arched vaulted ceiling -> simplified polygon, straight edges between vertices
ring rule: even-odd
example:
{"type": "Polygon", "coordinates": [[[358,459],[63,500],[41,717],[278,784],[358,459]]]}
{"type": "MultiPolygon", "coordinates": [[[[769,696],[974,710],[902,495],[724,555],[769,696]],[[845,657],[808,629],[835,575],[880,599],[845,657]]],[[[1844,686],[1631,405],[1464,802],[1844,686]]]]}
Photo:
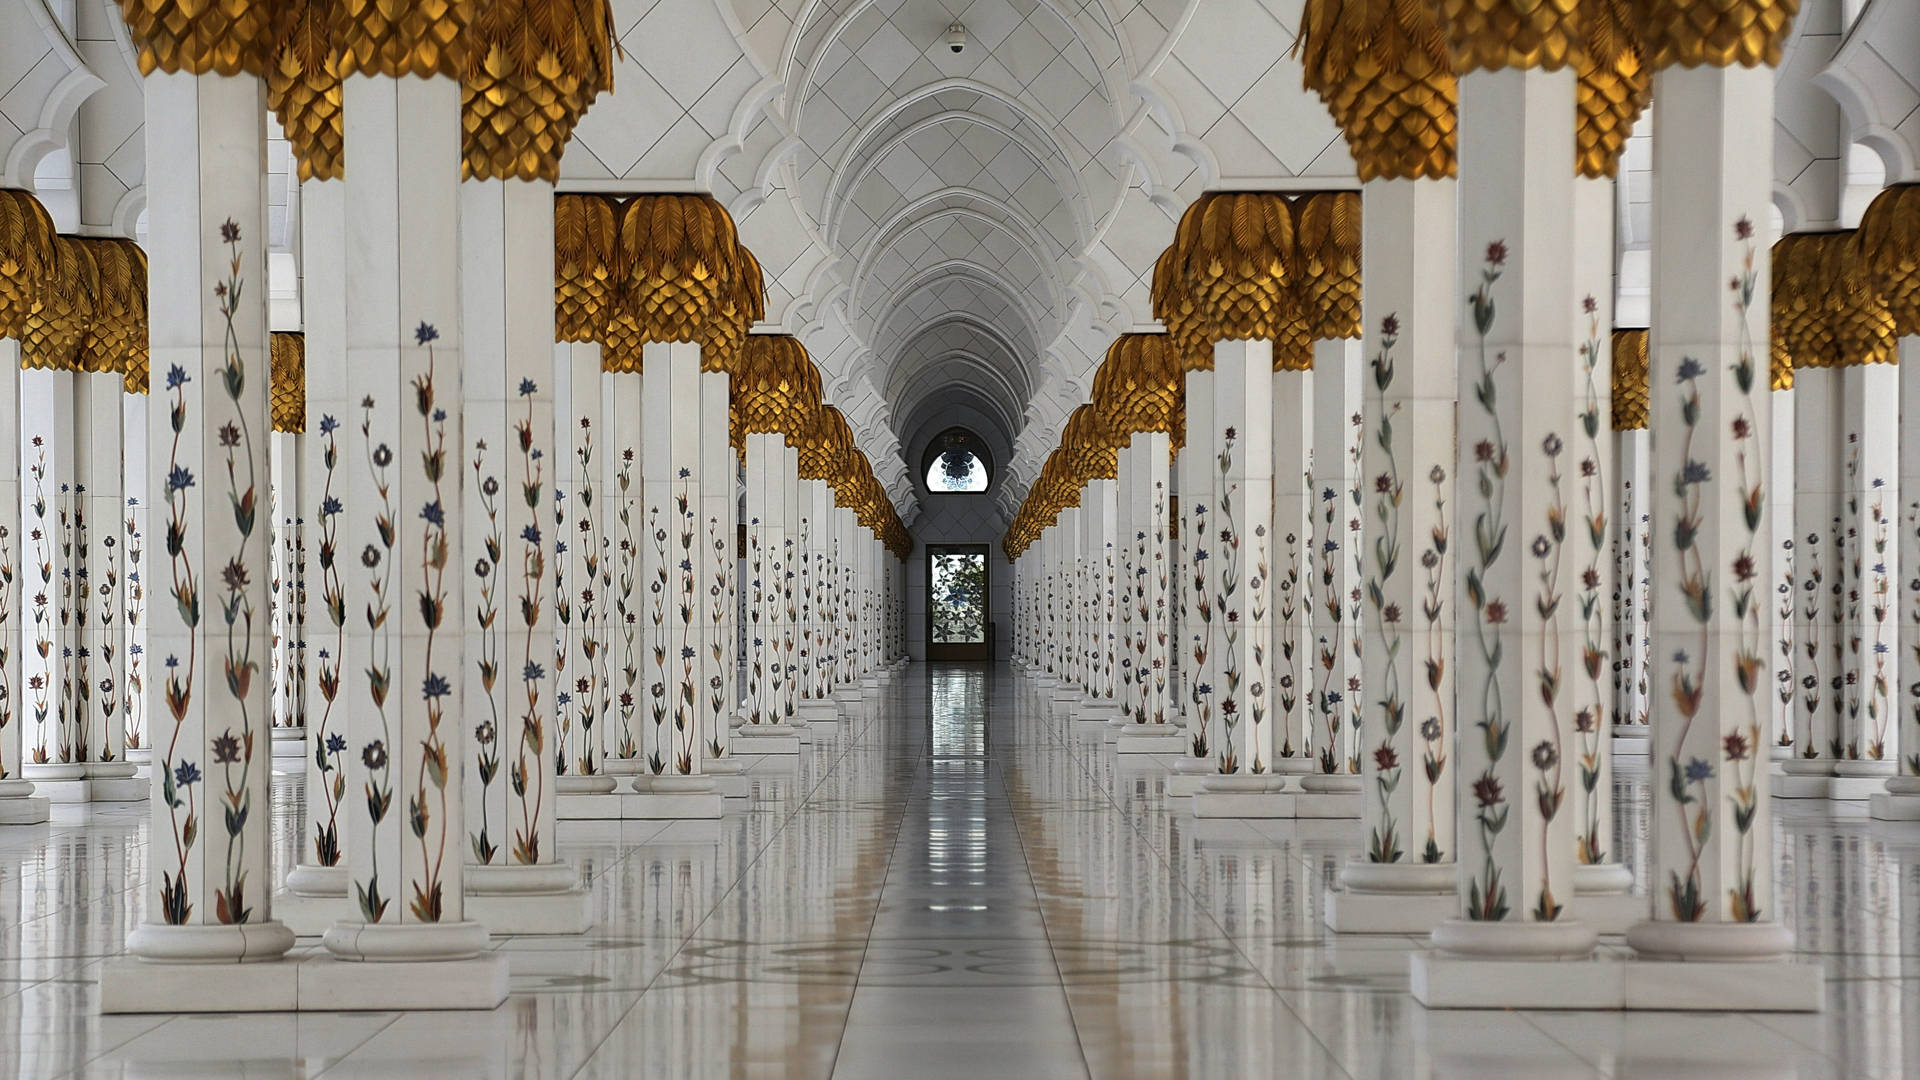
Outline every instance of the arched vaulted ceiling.
{"type": "MultiPolygon", "coordinates": [[[[614,84],[579,124],[562,165],[564,190],[712,192],[728,206],[768,275],[768,323],[801,337],[895,502],[910,514],[912,483],[901,452],[963,409],[1001,446],[1005,498],[1024,493],[1115,334],[1151,324],[1147,293],[1153,264],[1184,207],[1203,190],[1351,186],[1353,165],[1322,104],[1303,89],[1292,49],[1302,0],[611,0],[623,55],[614,84]],[[967,27],[967,48],[954,55],[945,38],[953,21],[967,27]]],[[[144,205],[139,84],[113,0],[0,0],[0,17],[13,33],[0,56],[0,184],[37,191],[71,229],[131,235],[144,205]]],[[[1905,0],[1807,4],[1776,91],[1778,201],[1792,221],[1844,216],[1855,143],[1879,156],[1886,182],[1915,181],[1920,162],[1920,51],[1901,47],[1920,34],[1920,6],[1905,0]]],[[[1637,139],[1622,188],[1623,281],[1642,239],[1644,142],[1637,139]]],[[[291,241],[299,194],[280,143],[274,243],[298,281],[291,241]]],[[[297,284],[274,290],[297,321],[297,284]]]]}

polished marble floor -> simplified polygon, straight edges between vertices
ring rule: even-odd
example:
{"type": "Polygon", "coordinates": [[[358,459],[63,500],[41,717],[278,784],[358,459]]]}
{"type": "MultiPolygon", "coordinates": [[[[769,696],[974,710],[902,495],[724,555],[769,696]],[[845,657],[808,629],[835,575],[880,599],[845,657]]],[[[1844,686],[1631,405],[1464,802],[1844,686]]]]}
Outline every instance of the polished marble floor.
{"type": "MultiPolygon", "coordinates": [[[[753,768],[755,794],[716,825],[568,825],[560,845],[589,875],[600,926],[582,939],[495,939],[511,960],[513,997],[496,1012],[98,1017],[96,978],[146,904],[146,844],[140,809],[58,810],[51,827],[0,827],[0,1075],[168,1077],[823,1077],[902,1080],[1076,1077],[1920,1077],[1920,825],[1884,825],[1827,805],[1777,803],[1782,905],[1808,960],[1829,973],[1828,1008],[1822,1015],[1427,1013],[1407,995],[1406,938],[1333,940],[1317,917],[1340,863],[1362,846],[1354,823],[1215,823],[1206,833],[1159,789],[1165,762],[1120,765],[1083,725],[1048,719],[1029,683],[1000,668],[915,666],[794,763],[753,768]]],[[[1645,782],[1624,775],[1621,825],[1629,861],[1638,853],[1645,782]]],[[[278,856],[290,863],[300,812],[291,777],[279,780],[278,856]]]]}

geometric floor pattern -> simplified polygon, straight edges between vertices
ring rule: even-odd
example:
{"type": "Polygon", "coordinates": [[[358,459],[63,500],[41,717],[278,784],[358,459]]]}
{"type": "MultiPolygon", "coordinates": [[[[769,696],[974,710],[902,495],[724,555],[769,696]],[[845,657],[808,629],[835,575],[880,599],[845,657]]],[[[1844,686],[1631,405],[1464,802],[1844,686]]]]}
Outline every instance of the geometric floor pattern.
{"type": "MultiPolygon", "coordinates": [[[[148,902],[144,807],[56,808],[52,825],[0,830],[0,1075],[31,1077],[792,1077],[879,1078],[1590,1077],[1920,1077],[1920,825],[1873,823],[1843,804],[1776,802],[1781,915],[1796,931],[1802,955],[1827,970],[1827,1010],[1810,1015],[1426,1012],[1407,993],[1408,938],[1334,939],[1319,921],[1325,893],[1362,842],[1355,822],[1196,822],[1160,789],[1166,762],[1119,765],[1086,725],[1048,719],[1028,684],[1003,668],[914,665],[795,762],[753,768],[754,792],[717,824],[564,824],[560,847],[589,877],[599,926],[581,939],[495,938],[512,965],[512,998],[494,1012],[98,1016],[98,976],[148,902]]],[[[1622,768],[1621,852],[1637,868],[1644,845],[1645,778],[1622,768]]],[[[296,783],[276,778],[276,857],[287,866],[302,828],[296,783]]]]}

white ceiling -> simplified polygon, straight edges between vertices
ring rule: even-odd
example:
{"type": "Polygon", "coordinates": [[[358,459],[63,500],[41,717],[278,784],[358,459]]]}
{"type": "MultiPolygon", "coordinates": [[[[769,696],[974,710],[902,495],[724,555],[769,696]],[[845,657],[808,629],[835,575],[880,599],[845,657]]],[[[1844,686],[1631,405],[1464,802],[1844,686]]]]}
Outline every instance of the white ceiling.
{"type": "MultiPolygon", "coordinates": [[[[1000,458],[1011,491],[1024,492],[1116,334],[1149,325],[1150,270],[1186,205],[1203,190],[1350,186],[1352,162],[1290,53],[1303,0],[613,0],[614,24],[625,52],[615,86],[581,121],[563,163],[563,190],[710,191],[728,205],[768,276],[769,325],[800,335],[896,503],[908,514],[914,486],[901,451],[962,410],[1010,452],[1000,458]],[[971,40],[958,56],[947,50],[946,27],[962,21],[971,40]]],[[[138,81],[114,0],[0,0],[0,184],[36,190],[67,228],[134,236],[145,209],[138,81]]],[[[1776,94],[1777,200],[1788,227],[1842,219],[1881,177],[1849,144],[1869,149],[1891,183],[1920,177],[1920,4],[1907,0],[1805,0],[1776,94]]],[[[1645,141],[1634,140],[1621,197],[1623,277],[1644,252],[1645,141]]],[[[275,154],[274,231],[291,256],[299,201],[283,146],[275,154]]]]}

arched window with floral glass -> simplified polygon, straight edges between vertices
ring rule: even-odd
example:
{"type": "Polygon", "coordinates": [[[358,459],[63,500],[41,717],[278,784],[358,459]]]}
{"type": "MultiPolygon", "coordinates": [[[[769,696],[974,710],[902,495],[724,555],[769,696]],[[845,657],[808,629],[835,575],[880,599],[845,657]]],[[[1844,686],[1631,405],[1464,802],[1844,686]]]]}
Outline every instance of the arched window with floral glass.
{"type": "Polygon", "coordinates": [[[982,441],[971,431],[955,427],[942,432],[928,446],[923,463],[923,476],[928,491],[937,494],[962,493],[984,493],[990,488],[992,476],[991,458],[982,441]]]}

